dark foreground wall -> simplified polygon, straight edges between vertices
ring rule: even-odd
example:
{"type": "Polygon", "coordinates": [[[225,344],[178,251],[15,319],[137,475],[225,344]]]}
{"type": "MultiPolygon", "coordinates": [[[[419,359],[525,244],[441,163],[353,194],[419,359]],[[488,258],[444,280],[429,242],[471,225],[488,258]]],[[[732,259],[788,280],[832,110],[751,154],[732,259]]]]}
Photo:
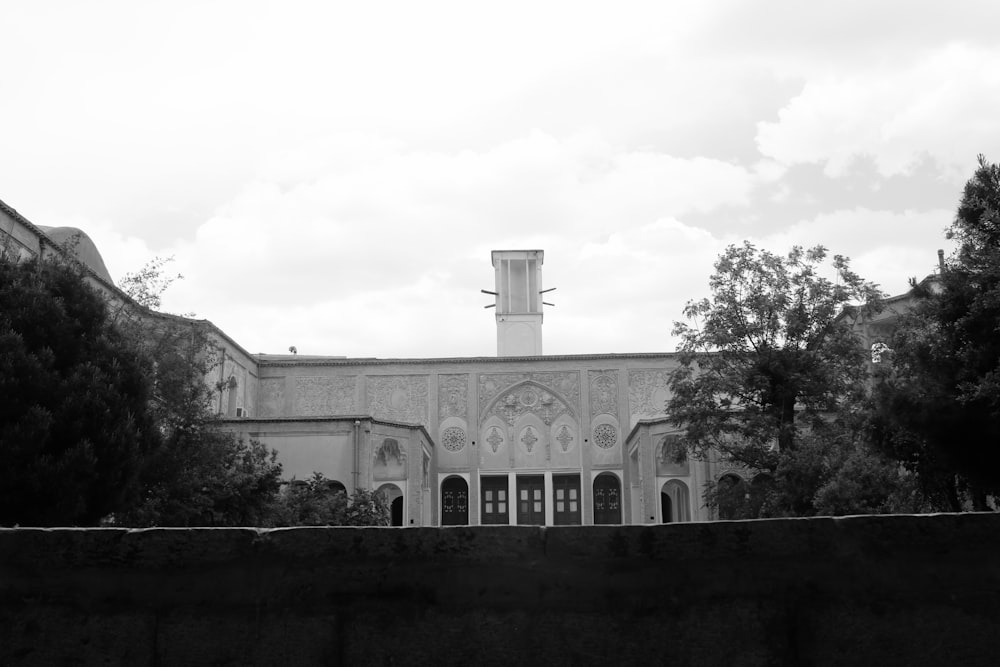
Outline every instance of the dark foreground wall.
{"type": "Polygon", "coordinates": [[[146,530],[0,529],[0,665],[107,664],[142,665],[330,664],[335,665],[572,665],[583,664],[990,665],[1000,663],[1000,515],[972,514],[757,521],[622,527],[500,527],[392,529],[317,528],[262,531],[247,529],[146,530]]]}

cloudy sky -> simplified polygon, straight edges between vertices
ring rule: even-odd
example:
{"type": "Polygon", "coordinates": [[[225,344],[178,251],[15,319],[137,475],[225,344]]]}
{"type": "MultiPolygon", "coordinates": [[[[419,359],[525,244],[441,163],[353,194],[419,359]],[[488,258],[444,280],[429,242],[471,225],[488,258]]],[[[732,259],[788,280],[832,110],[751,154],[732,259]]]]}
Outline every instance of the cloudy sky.
{"type": "Polygon", "coordinates": [[[556,287],[544,320],[546,354],[672,351],[671,327],[688,299],[705,295],[713,260],[726,245],[748,239],[775,252],[818,243],[852,258],[857,271],[893,294],[905,291],[907,278],[929,274],[978,153],[1000,162],[1000,2],[615,2],[196,2],[12,1],[0,8],[5,33],[0,41],[0,198],[38,225],[81,227],[95,240],[116,280],[156,256],[172,256],[185,279],[169,290],[165,309],[211,319],[250,351],[385,357],[495,355],[495,318],[479,288],[493,289],[492,248],[544,248],[544,287],[556,287]]]}

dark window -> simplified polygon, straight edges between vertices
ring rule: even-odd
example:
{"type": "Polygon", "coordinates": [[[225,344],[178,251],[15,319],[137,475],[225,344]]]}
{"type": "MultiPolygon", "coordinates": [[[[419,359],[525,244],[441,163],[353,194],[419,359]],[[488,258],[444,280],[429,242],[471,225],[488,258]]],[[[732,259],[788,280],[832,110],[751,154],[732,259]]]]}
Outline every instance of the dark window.
{"type": "Polygon", "coordinates": [[[594,480],[594,524],[622,524],[621,496],[621,487],[617,476],[611,473],[602,473],[594,480]]]}
{"type": "Polygon", "coordinates": [[[481,523],[485,525],[490,524],[500,524],[505,525],[509,523],[508,477],[493,476],[495,477],[482,477],[480,481],[481,487],[480,495],[482,500],[481,523]]]}
{"type": "Polygon", "coordinates": [[[517,480],[517,494],[518,508],[517,521],[519,525],[545,525],[544,488],[544,477],[540,475],[518,475],[517,480]]]}
{"type": "Polygon", "coordinates": [[[577,525],[581,523],[580,475],[553,475],[553,491],[554,525],[577,525]]]}
{"type": "Polygon", "coordinates": [[[469,521],[468,516],[468,485],[462,477],[451,476],[444,481],[441,488],[442,496],[442,525],[467,525],[469,521]]]}

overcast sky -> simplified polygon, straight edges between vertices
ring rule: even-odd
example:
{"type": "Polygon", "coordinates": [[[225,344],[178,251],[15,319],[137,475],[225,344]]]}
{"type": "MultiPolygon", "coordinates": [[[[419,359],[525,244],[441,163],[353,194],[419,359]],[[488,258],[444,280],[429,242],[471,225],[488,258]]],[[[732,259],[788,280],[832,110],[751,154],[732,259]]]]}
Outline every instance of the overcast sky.
{"type": "Polygon", "coordinates": [[[908,277],[928,275],[978,153],[1000,162],[1000,2],[627,2],[322,2],[13,2],[1,7],[0,198],[38,225],[81,227],[95,240],[115,280],[155,256],[172,256],[184,278],[167,293],[166,310],[210,319],[251,352],[316,354],[391,357],[496,355],[495,321],[481,288],[493,289],[492,249],[544,248],[543,287],[558,287],[545,314],[544,349],[547,354],[673,351],[670,331],[686,300],[705,295],[713,260],[728,244],[748,239],[775,252],[818,243],[852,258],[855,269],[891,293],[905,292],[908,277]]]}

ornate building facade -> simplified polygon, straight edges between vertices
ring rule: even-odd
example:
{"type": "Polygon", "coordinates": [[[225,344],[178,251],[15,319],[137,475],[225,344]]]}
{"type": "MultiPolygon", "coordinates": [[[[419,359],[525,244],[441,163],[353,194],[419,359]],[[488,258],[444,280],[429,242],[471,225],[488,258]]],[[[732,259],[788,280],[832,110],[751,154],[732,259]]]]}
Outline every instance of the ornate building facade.
{"type": "MultiPolygon", "coordinates": [[[[347,489],[370,488],[381,490],[391,502],[394,526],[510,524],[633,524],[707,520],[714,517],[701,501],[705,483],[729,475],[747,475],[711,460],[688,460],[677,446],[678,432],[664,412],[669,393],[668,376],[677,363],[674,354],[543,355],[541,330],[543,317],[542,250],[494,251],[498,357],[419,359],[351,359],[318,356],[251,354],[209,322],[204,322],[223,355],[212,383],[222,387],[215,406],[229,429],[275,449],[288,479],[305,479],[317,471],[347,489]]],[[[114,286],[93,243],[79,230],[54,230],[35,226],[0,201],[0,229],[4,252],[22,258],[63,251],[55,237],[79,232],[78,255],[90,269],[90,281],[111,299],[126,299],[114,286]]]]}

